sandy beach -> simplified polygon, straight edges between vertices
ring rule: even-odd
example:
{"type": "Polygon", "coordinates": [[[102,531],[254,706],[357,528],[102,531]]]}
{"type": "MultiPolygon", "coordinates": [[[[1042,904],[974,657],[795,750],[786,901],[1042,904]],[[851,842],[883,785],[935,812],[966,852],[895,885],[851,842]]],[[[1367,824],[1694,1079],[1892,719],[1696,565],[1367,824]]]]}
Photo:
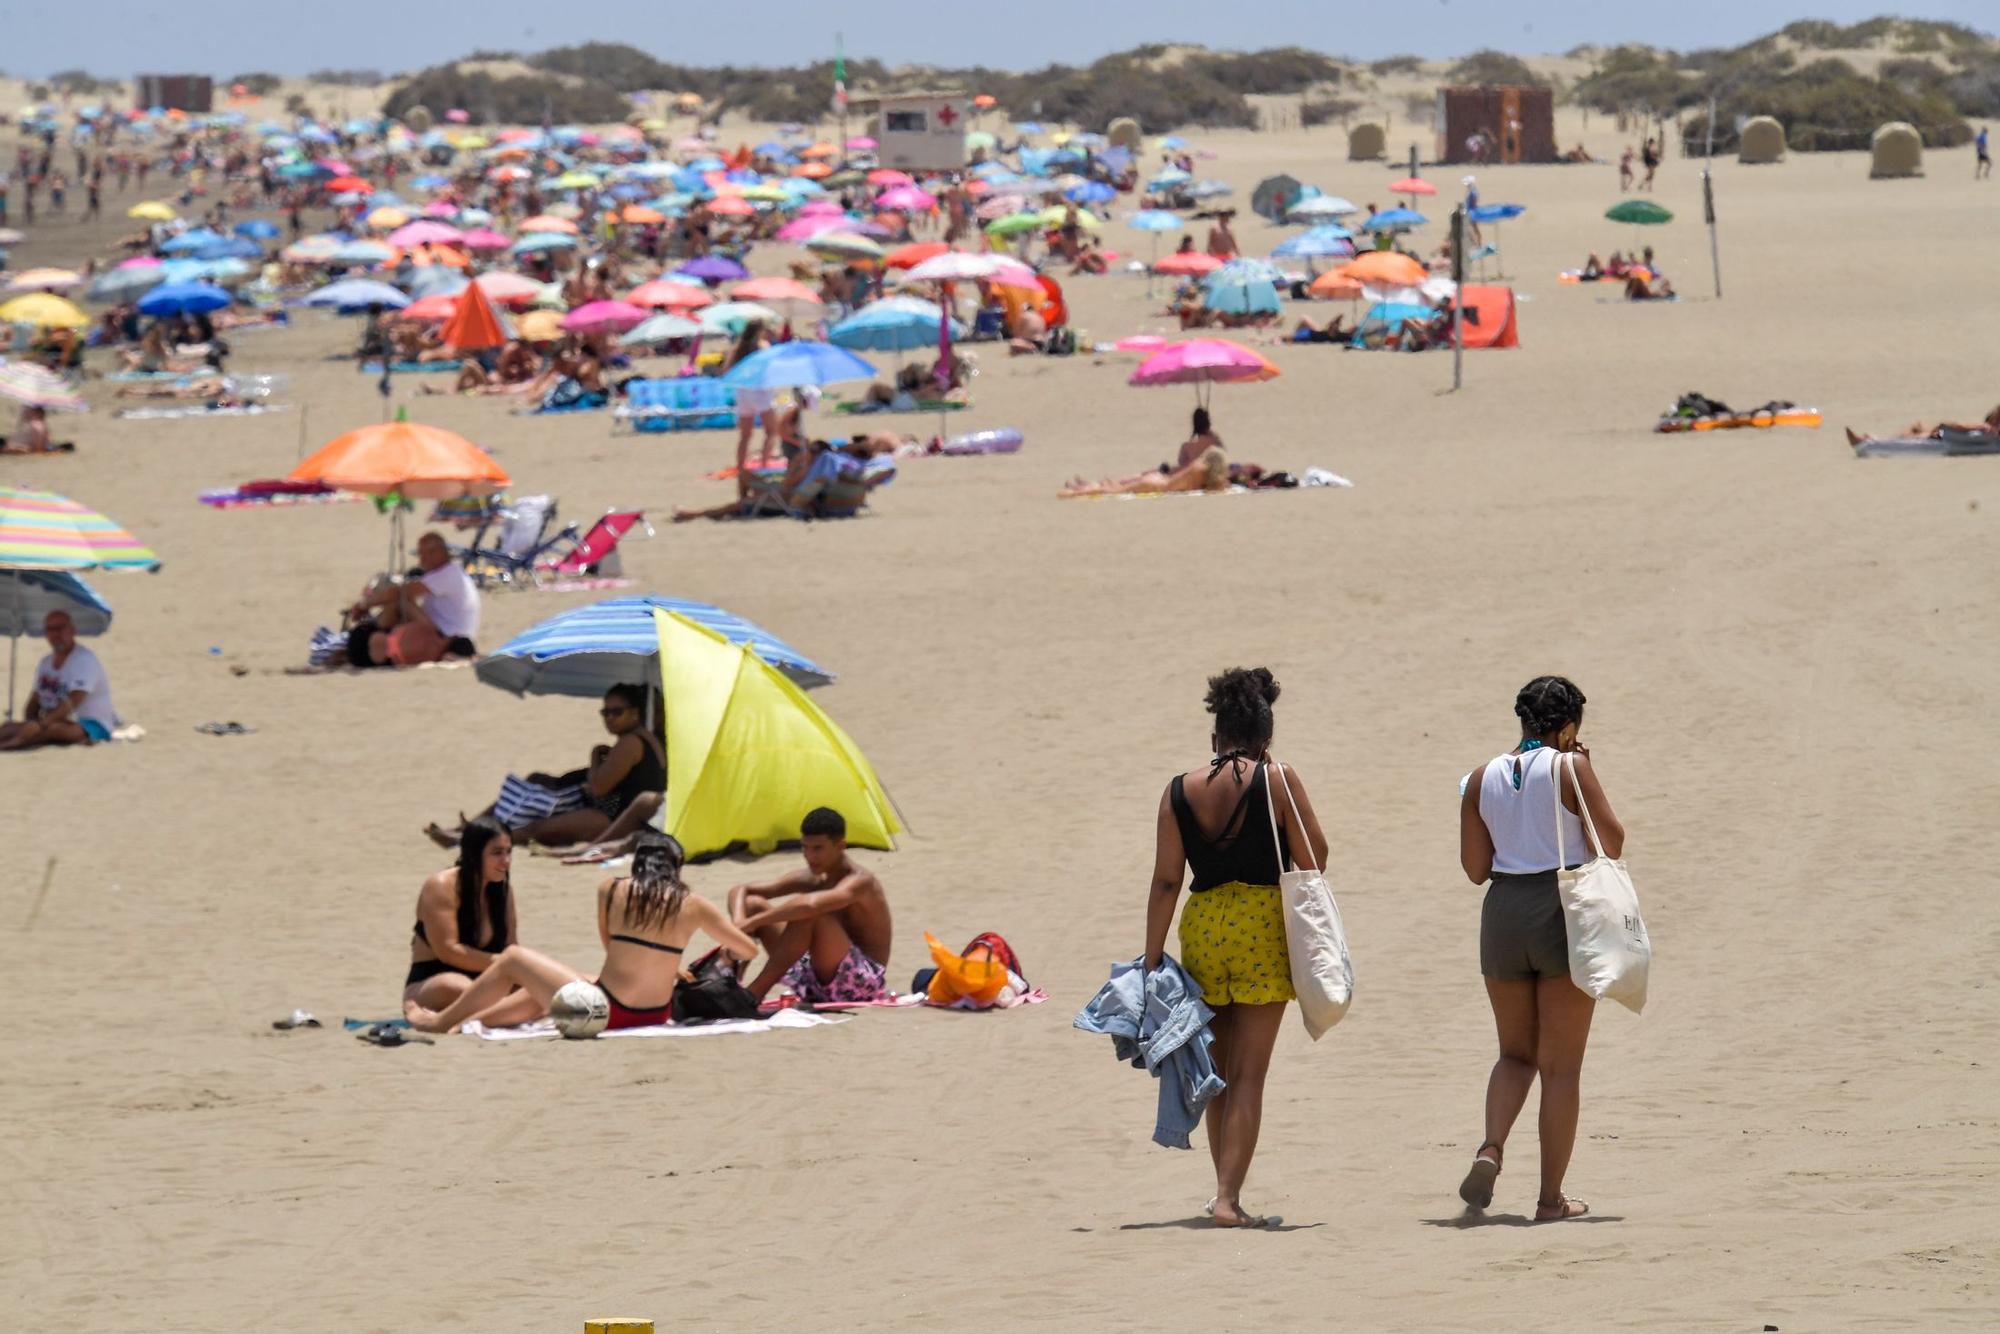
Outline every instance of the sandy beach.
{"type": "MultiPolygon", "coordinates": [[[[160,574],[91,576],[118,611],[98,650],[139,744],[0,757],[0,923],[17,1009],[0,1086],[0,1311],[9,1327],[573,1330],[584,1317],[629,1312],[677,1329],[929,1330],[970,1317],[1032,1329],[1981,1329],[2000,1307],[2000,1012],[1991,967],[2000,929],[1990,858],[2000,626],[2000,459],[1855,461],[1839,430],[1978,417],[2000,396],[1983,315],[2000,291],[1990,245],[2000,185],[1973,182],[1970,149],[1931,153],[1925,179],[1870,182],[1864,154],[1796,154],[1778,167],[1715,164],[1724,299],[1714,300],[1697,164],[1670,156],[1656,194],[1677,219],[1642,236],[1607,221],[1621,140],[1593,117],[1594,166],[1484,168],[1482,198],[1529,206],[1501,236],[1522,346],[1467,355],[1457,394],[1448,358],[1260,343],[1282,378],[1214,391],[1215,425],[1237,459],[1343,473],[1351,491],[1058,502],[1063,480],[1150,467],[1185,438],[1190,390],[1127,388],[1131,355],[1010,359],[988,343],[959,430],[1016,426],[1027,442],[1012,458],[912,458],[857,522],[668,526],[672,506],[723,501],[728,432],[613,437],[608,415],[512,416],[503,401],[397,394],[414,419],[463,432],[572,518],[638,505],[659,529],[624,549],[636,590],[709,600],[760,622],[840,674],[817,699],[869,754],[912,829],[876,866],[896,912],[895,985],[925,962],[922,937],[1005,933],[1050,1003],[999,1014],[872,1011],[825,1030],[689,1041],[364,1046],[338,1020],[396,1014],[417,887],[448,861],[418,831],[485,802],[505,772],[577,765],[602,732],[585,700],[510,697],[457,670],[296,677],[308,639],[382,562],[386,521],[363,503],[218,513],[196,492],[283,471],[336,433],[381,417],[373,380],[334,360],[357,326],[316,312],[235,339],[234,371],[287,374],[289,412],[209,421],[121,421],[99,381],[69,457],[0,459],[0,484],[56,489],[114,517],[163,556],[160,574]],[[1153,1084],[1069,1023],[1114,963],[1138,953],[1160,786],[1206,754],[1205,676],[1261,663],[1283,682],[1274,750],[1312,785],[1360,978],[1353,1013],[1318,1045],[1287,1021],[1246,1199],[1286,1220],[1278,1234],[1218,1235],[1204,1226],[1208,1158],[1152,1146],[1153,1084]],[[1587,1223],[1535,1229],[1532,1102],[1489,1217],[1466,1227],[1453,1189],[1475,1144],[1494,1034],[1476,962],[1480,895],[1457,867],[1457,778],[1514,742],[1513,692],[1543,671],[1574,677],[1591,699],[1585,739],[1622,817],[1657,956],[1646,1014],[1599,1007],[1570,1186],[1594,1206],[1587,1223]],[[1746,406],[1779,397],[1825,410],[1823,429],[1652,435],[1654,417],[1689,389],[1746,406]],[[1636,306],[1556,273],[1635,242],[1653,244],[1684,300],[1636,306]],[[328,1028],[272,1032],[296,1006],[328,1028]]],[[[1350,162],[1332,130],[1192,134],[1203,172],[1234,184],[1244,250],[1263,255],[1284,233],[1247,213],[1249,189],[1278,169],[1357,201],[1389,201],[1385,166],[1350,162]]],[[[596,966],[592,872],[517,856],[522,938],[579,966],[596,966]]],[[[1087,340],[1170,331],[1141,275],[1064,280],[1087,340]]],[[[137,192],[107,195],[104,225],[36,228],[11,266],[80,262],[124,231],[137,192]]],[[[486,645],[602,593],[490,592],[486,645]]],[[[693,868],[700,893],[791,864],[783,855],[693,868]]],[[[1148,239],[1112,222],[1107,243],[1143,257],[1148,239]]],[[[781,273],[791,247],[766,246],[751,267],[781,273]]],[[[1427,169],[1449,197],[1462,169],[1427,169]]]]}

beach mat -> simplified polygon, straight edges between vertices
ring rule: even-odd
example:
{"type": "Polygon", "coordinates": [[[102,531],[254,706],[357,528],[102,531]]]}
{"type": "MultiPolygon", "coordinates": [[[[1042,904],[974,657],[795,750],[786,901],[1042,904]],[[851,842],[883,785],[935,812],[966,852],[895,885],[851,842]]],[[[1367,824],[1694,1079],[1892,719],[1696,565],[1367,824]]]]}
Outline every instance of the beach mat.
{"type": "MultiPolygon", "coordinates": [[[[604,1032],[597,1036],[602,1039],[645,1038],[675,1038],[764,1033],[784,1029],[804,1029],[847,1023],[845,1016],[819,1014],[796,1009],[784,1009],[756,1019],[714,1021],[705,1023],[652,1025],[604,1032]]],[[[460,1031],[489,1041],[514,1041],[534,1039],[555,1039],[560,1037],[552,1019],[542,1019],[529,1024],[493,1030],[470,1020],[460,1031]]]]}
{"type": "MultiPolygon", "coordinates": [[[[455,373],[462,369],[463,360],[449,360],[447,361],[417,362],[398,361],[390,365],[391,374],[455,373]]],[[[360,371],[364,373],[381,374],[384,365],[379,360],[360,363],[360,371]]]]}

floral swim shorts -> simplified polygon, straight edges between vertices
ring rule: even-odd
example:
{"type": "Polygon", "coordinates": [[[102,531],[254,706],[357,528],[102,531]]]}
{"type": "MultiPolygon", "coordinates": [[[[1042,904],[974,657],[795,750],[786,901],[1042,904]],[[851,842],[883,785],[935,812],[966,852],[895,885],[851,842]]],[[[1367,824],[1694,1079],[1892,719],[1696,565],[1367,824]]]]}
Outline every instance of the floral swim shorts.
{"type": "Polygon", "coordinates": [[[857,946],[851,946],[847,956],[842,960],[830,981],[820,982],[809,956],[799,959],[784,975],[782,982],[804,1002],[815,1005],[832,1002],[861,1003],[875,1000],[883,996],[886,991],[886,966],[872,959],[857,946]]]}
{"type": "Polygon", "coordinates": [[[1281,893],[1277,886],[1255,886],[1231,881],[1191,895],[1182,911],[1179,932],[1182,965],[1202,990],[1204,1002],[1214,1009],[1230,1004],[1264,1004],[1297,999],[1291,980],[1281,893]]]}

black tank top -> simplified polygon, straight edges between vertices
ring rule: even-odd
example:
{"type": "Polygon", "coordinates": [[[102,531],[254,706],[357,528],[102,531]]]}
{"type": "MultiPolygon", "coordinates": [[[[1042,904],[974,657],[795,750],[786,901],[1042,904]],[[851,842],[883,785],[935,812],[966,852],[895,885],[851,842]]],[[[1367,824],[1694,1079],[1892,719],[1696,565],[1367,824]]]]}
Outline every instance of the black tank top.
{"type": "Polygon", "coordinates": [[[666,766],[657,738],[643,730],[637,734],[642,748],[642,756],[608,796],[615,805],[617,813],[622,813],[640,796],[646,793],[661,793],[665,791],[667,776],[666,766]]]}
{"type": "Polygon", "coordinates": [[[1276,885],[1281,870],[1290,864],[1288,840],[1281,827],[1274,847],[1267,797],[1266,766],[1260,762],[1216,840],[1206,838],[1184,793],[1184,775],[1176,775],[1170,786],[1170,800],[1192,876],[1191,893],[1198,893],[1222,884],[1239,882],[1250,885],[1276,885]]]}

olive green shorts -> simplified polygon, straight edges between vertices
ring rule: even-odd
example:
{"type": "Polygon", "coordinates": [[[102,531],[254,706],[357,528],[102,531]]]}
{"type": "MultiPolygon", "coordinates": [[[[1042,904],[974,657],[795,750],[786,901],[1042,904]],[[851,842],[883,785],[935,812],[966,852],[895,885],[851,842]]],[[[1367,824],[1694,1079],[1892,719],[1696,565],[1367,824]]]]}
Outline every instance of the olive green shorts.
{"type": "Polygon", "coordinates": [[[1567,933],[1554,869],[1530,874],[1493,873],[1482,911],[1480,937],[1481,973],[1486,977],[1501,980],[1523,980],[1570,976],[1567,933]]]}

